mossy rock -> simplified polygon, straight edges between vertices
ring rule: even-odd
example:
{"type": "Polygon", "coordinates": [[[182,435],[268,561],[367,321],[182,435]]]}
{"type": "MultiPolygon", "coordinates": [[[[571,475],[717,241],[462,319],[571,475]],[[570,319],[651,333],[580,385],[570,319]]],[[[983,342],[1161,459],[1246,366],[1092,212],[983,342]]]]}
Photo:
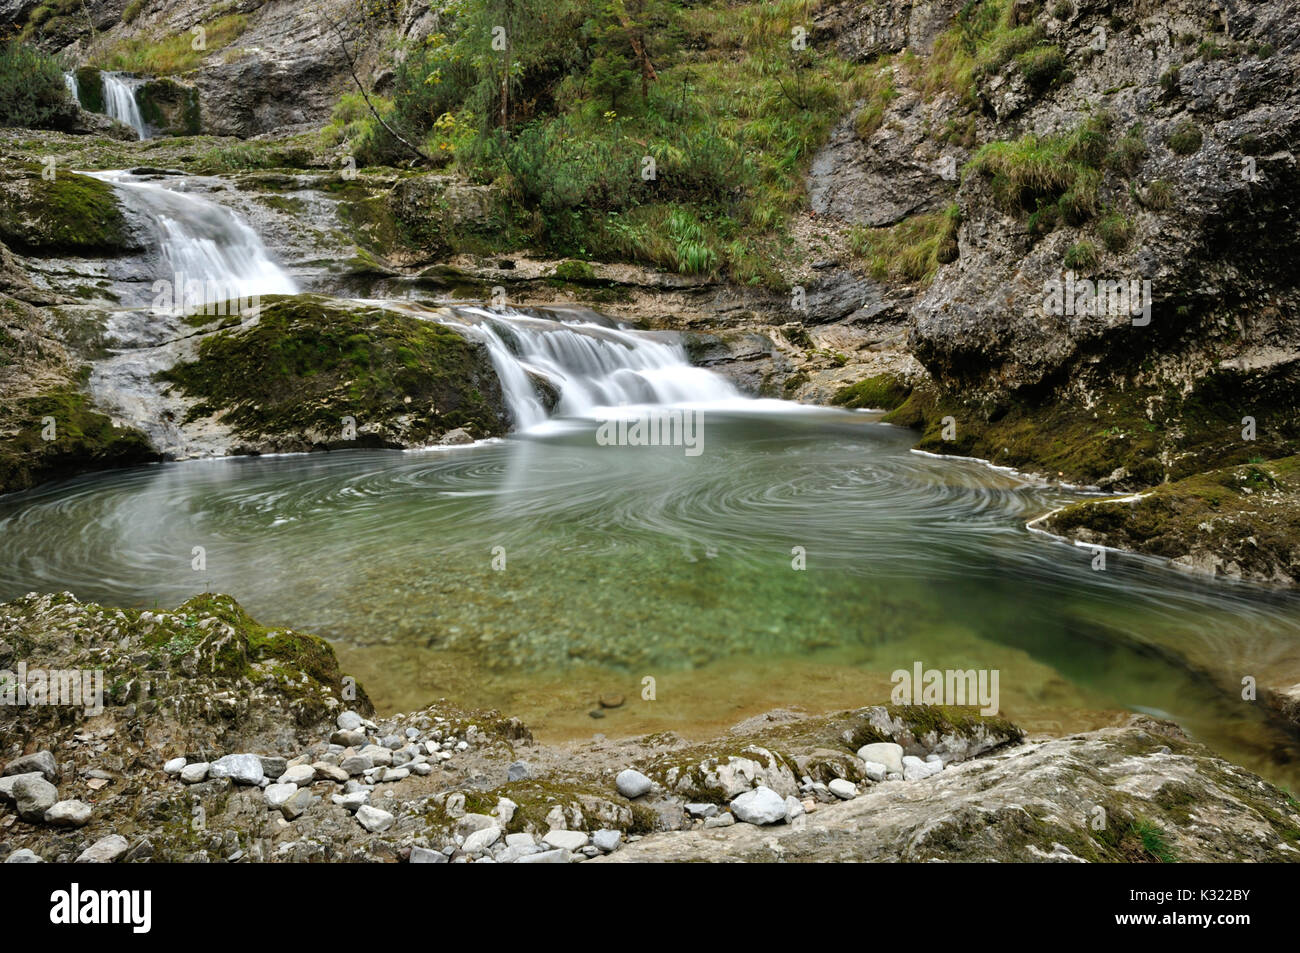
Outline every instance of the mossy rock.
{"type": "Polygon", "coordinates": [[[268,298],[255,325],[223,329],[204,338],[195,361],[177,366],[159,376],[196,400],[186,420],[216,415],[249,440],[287,438],[316,446],[406,446],[419,443],[458,427],[478,436],[497,435],[508,429],[504,400],[486,348],[447,326],[381,308],[348,306],[317,295],[268,298]],[[343,433],[345,417],[354,419],[357,430],[355,441],[343,433]]]}
{"type": "Polygon", "coordinates": [[[93,410],[86,395],[72,389],[57,389],[38,396],[9,400],[0,405],[0,492],[26,489],[44,481],[93,470],[131,466],[158,460],[159,456],[143,434],[133,429],[118,427],[106,416],[93,410]]]}
{"type": "Polygon", "coordinates": [[[140,249],[140,244],[130,230],[113,188],[100,180],[57,169],[52,178],[44,177],[40,165],[25,163],[0,179],[0,241],[23,253],[39,256],[67,254],[91,257],[113,256],[140,249]]]}
{"type": "Polygon", "coordinates": [[[854,409],[880,409],[891,410],[901,405],[907,398],[911,391],[911,387],[895,375],[883,374],[867,378],[837,390],[831,399],[833,405],[854,409]]]}
{"type": "Polygon", "coordinates": [[[199,96],[197,89],[168,78],[151,79],[141,86],[136,95],[142,117],[148,126],[158,134],[165,136],[184,136],[197,135],[201,127],[199,96]]]}
{"type": "Polygon", "coordinates": [[[75,72],[78,89],[78,98],[82,108],[92,112],[101,113],[106,113],[104,101],[102,71],[94,67],[80,67],[75,72]]]}

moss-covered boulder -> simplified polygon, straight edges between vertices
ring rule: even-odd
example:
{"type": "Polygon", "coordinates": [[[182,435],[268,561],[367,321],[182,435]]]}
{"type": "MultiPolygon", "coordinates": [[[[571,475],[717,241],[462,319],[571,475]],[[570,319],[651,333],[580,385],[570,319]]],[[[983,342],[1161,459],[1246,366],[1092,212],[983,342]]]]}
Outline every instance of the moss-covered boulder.
{"type": "Polygon", "coordinates": [[[1168,559],[1188,571],[1295,587],[1300,571],[1300,456],[1293,456],[1214,470],[1125,497],[1083,501],[1058,509],[1031,523],[1032,527],[1082,543],[1104,545],[1168,559]]]}
{"type": "Polygon", "coordinates": [[[78,100],[83,108],[92,112],[101,113],[105,112],[102,71],[96,67],[79,67],[75,72],[78,100]]]}
{"type": "Polygon", "coordinates": [[[247,448],[280,450],[369,446],[403,447],[430,443],[450,431],[461,427],[477,438],[504,433],[508,425],[502,392],[486,348],[447,326],[388,309],[341,302],[315,295],[269,297],[256,321],[213,331],[199,345],[197,358],[164,372],[161,377],[194,400],[187,421],[214,416],[247,442],[247,448]]]}
{"type": "Polygon", "coordinates": [[[199,134],[201,125],[199,96],[197,89],[170,78],[163,77],[149,80],[140,86],[137,97],[143,119],[154,133],[161,136],[189,136],[199,134]]]}
{"type": "Polygon", "coordinates": [[[100,180],[55,168],[51,172],[33,163],[21,163],[7,171],[0,171],[0,240],[21,253],[38,256],[73,255],[90,257],[115,256],[140,249],[140,243],[129,227],[113,188],[100,180]]]}
{"type": "MultiPolygon", "coordinates": [[[[145,436],[136,430],[115,425],[109,417],[94,410],[86,394],[70,388],[59,388],[34,396],[0,399],[0,493],[25,489],[44,481],[88,471],[136,465],[160,459],[145,436]]],[[[11,338],[0,328],[0,365],[4,362],[11,338]]]]}

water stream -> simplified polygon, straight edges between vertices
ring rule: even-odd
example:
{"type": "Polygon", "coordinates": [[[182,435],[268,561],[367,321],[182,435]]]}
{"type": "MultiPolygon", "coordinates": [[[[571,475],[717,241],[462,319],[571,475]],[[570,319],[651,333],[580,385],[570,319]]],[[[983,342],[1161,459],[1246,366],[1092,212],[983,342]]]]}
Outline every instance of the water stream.
{"type": "MultiPolygon", "coordinates": [[[[1185,577],[1146,559],[1113,555],[1103,572],[1093,570],[1090,552],[1032,536],[1024,522],[1077,494],[1033,484],[972,461],[938,459],[909,452],[914,434],[879,423],[875,415],[745,399],[716,374],[690,366],[675,335],[639,331],[581,312],[431,307],[399,299],[391,307],[457,325],[488,343],[517,427],[510,438],[467,447],[192,461],[88,476],[0,498],[0,597],[68,588],[81,598],[127,606],[174,606],[200,590],[230,592],[262,621],[326,634],[381,708],[407,709],[440,697],[518,714],[543,736],[622,735],[669,728],[701,736],[773,707],[833,708],[884,702],[894,669],[998,669],[1001,713],[1033,730],[1065,732],[1114,722],[1132,710],[1165,714],[1228,757],[1284,783],[1300,782],[1297,744],[1238,695],[1243,674],[1277,686],[1300,682],[1300,600],[1293,596],[1185,577]],[[602,418],[643,407],[687,409],[701,414],[704,452],[692,457],[680,446],[607,446],[595,439],[602,418]],[[622,694],[627,703],[591,719],[600,694],[622,694]],[[206,569],[191,568],[196,545],[206,551],[206,569]],[[549,413],[540,381],[559,396],[549,413]]],[[[178,269],[242,282],[250,294],[297,289],[238,217],[200,196],[107,174],[142,213],[153,214],[163,258],[178,269]]]]}

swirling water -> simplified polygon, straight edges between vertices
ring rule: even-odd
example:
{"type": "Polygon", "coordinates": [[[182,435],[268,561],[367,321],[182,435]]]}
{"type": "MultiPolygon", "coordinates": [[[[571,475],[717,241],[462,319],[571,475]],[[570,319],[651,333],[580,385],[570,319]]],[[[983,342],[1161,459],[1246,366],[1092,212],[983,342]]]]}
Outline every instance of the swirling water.
{"type": "Polygon", "coordinates": [[[679,447],[601,446],[591,420],[564,417],[536,431],[468,447],[406,452],[365,451],[176,463],[90,476],[0,499],[0,597],[68,588],[84,599],[124,605],[175,605],[201,589],[230,592],[260,620],[326,634],[381,707],[406,708],[440,697],[507,710],[551,737],[673,728],[702,734],[774,706],[836,707],[886,701],[891,671],[913,667],[999,669],[1002,713],[1034,729],[1065,731],[1103,724],[1132,709],[1166,714],[1226,755],[1288,783],[1294,778],[1292,743],[1238,696],[1242,674],[1284,685],[1299,680],[1300,612],[1294,597],[1188,578],[1139,558],[1111,554],[1105,571],[1093,570],[1091,552],[1030,535],[1024,521],[1071,496],[971,462],[909,453],[910,434],[862,414],[735,400],[703,406],[705,452],[692,458],[679,447]],[[628,703],[595,722],[588,715],[599,693],[623,693],[628,703]],[[191,569],[195,546],[206,551],[206,571],[191,569]],[[641,699],[645,677],[654,678],[655,700],[641,699]],[[806,569],[795,569],[797,546],[806,554],[806,569]]]}

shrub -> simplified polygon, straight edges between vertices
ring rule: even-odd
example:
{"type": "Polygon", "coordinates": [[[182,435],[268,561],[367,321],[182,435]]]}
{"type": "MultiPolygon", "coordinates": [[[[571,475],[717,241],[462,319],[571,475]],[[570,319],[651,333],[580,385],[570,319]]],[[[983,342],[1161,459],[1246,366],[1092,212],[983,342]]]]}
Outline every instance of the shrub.
{"type": "Polygon", "coordinates": [[[1151,182],[1147,188],[1143,202],[1148,208],[1157,209],[1166,209],[1172,206],[1174,198],[1173,187],[1167,180],[1160,179],[1151,182]]]}
{"type": "Polygon", "coordinates": [[[1080,241],[1069,248],[1064,257],[1064,263],[1068,269],[1084,269],[1094,267],[1098,262],[1100,257],[1096,246],[1087,241],[1080,241]]]}
{"type": "Polygon", "coordinates": [[[1167,144],[1171,150],[1180,155],[1189,155],[1198,151],[1201,147],[1203,139],[1201,130],[1190,120],[1183,120],[1168,137],[1167,144]]]}
{"type": "Polygon", "coordinates": [[[1130,220],[1118,212],[1112,211],[1101,218],[1097,225],[1098,233],[1104,245],[1111,251],[1121,251],[1128,245],[1133,233],[1133,226],[1130,220]]]}
{"type": "Polygon", "coordinates": [[[67,128],[76,120],[78,109],[67,88],[62,71],[54,58],[40,50],[16,40],[0,42],[0,126],[49,129],[67,128]]]}
{"type": "Polygon", "coordinates": [[[1041,45],[1033,48],[1017,56],[1016,61],[1030,86],[1037,91],[1047,90],[1065,71],[1065,55],[1059,47],[1054,45],[1041,45]]]}
{"type": "Polygon", "coordinates": [[[850,246],[855,253],[867,260],[872,277],[879,281],[892,280],[929,284],[940,265],[954,261],[958,257],[957,230],[961,220],[959,208],[954,204],[943,212],[915,215],[890,227],[870,229],[859,228],[850,233],[850,246]]]}

